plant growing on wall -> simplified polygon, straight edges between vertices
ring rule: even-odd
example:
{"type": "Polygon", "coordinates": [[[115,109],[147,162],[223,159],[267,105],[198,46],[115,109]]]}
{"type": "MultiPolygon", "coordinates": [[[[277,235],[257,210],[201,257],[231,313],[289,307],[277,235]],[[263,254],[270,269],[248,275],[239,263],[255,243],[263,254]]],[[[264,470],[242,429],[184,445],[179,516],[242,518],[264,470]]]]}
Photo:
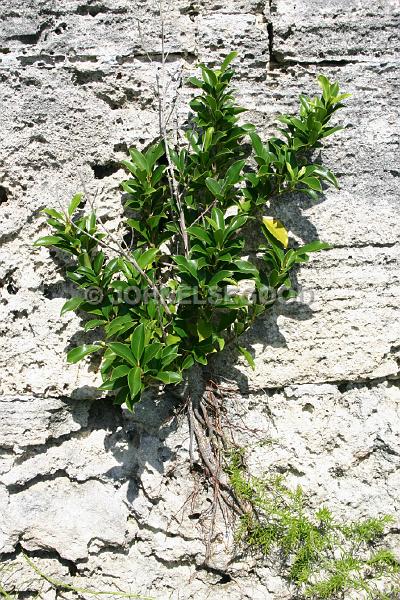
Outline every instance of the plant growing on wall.
{"type": "Polygon", "coordinates": [[[236,348],[254,368],[253,359],[249,351],[240,345],[239,337],[280,298],[295,297],[290,274],[296,266],[308,260],[310,253],[330,248],[327,244],[317,240],[301,246],[290,244],[288,230],[273,214],[271,201],[298,192],[317,200],[325,185],[338,186],[334,173],[311,159],[313,149],[321,147],[323,140],[342,128],[331,124],[331,118],[342,106],[347,94],[340,93],[339,86],[320,74],[318,81],[322,94],[316,98],[300,97],[299,116],[280,116],[279,136],[263,141],[252,124],[242,122],[240,115],[246,111],[236,104],[230,86],[234,72],[230,66],[237,54],[232,51],[215,70],[200,64],[201,78],[191,77],[189,82],[199,93],[190,103],[192,113],[185,139],[174,145],[168,140],[164,106],[160,104],[160,139],[144,151],[131,147],[129,160],[122,162],[128,174],[121,186],[125,195],[126,225],[132,235],[132,244],[127,246],[108,230],[94,212],[82,214],[83,194],[75,195],[64,213],[51,207],[44,210],[53,233],[36,241],[36,246],[54,246],[74,258],[66,274],[81,293],[64,303],[62,314],[71,310],[86,316],[85,331],[94,330],[97,341],[74,348],[68,353],[67,360],[74,364],[93,352],[101,356],[102,391],[108,393],[116,405],[125,404],[132,412],[146,389],[188,381],[186,403],[191,435],[190,464],[199,459],[204,472],[213,483],[215,503],[222,502],[240,512],[243,508],[240,498],[234,496],[222,468],[225,444],[218,405],[207,400],[203,370],[212,356],[227,347],[236,348]],[[251,294],[243,292],[244,283],[252,289],[251,294]]]}
{"type": "MultiPolygon", "coordinates": [[[[237,339],[275,302],[277,289],[287,298],[295,295],[289,274],[297,264],[307,261],[309,253],[328,248],[327,244],[317,241],[298,247],[289,247],[288,233],[283,224],[272,215],[268,206],[271,199],[300,191],[317,200],[324,183],[337,186],[336,178],[329,170],[309,159],[310,151],[321,146],[323,140],[341,128],[329,123],[347,95],[339,93],[339,86],[321,75],[317,78],[323,94],[314,100],[301,95],[300,116],[280,116],[282,135],[263,142],[252,124],[239,124],[239,115],[246,110],[236,105],[229,86],[234,72],[228,67],[235,56],[234,51],[214,70],[201,64],[202,79],[191,77],[188,82],[201,91],[189,104],[193,112],[192,127],[186,132],[187,146],[173,147],[163,138],[143,152],[131,147],[130,159],[123,162],[129,177],[122,184],[130,217],[125,220],[133,235],[133,248],[124,248],[98,224],[95,212],[81,215],[82,194],[75,195],[64,213],[52,208],[44,209],[53,234],[37,239],[36,245],[55,247],[75,257],[75,262],[66,275],[83,292],[65,303],[61,313],[71,310],[90,315],[84,331],[97,329],[99,342],[75,348],[68,353],[68,362],[75,363],[95,352],[102,355],[102,390],[112,392],[113,401],[132,410],[146,388],[181,382],[184,374],[196,364],[206,365],[212,354],[223,350],[227,342],[237,346],[237,339]],[[226,293],[226,286],[239,286],[242,280],[251,280],[255,289],[252,298],[226,293]],[[256,248],[249,248],[245,236],[246,227],[261,234],[265,240],[256,248]],[[85,290],[99,290],[95,300],[85,290]],[[256,253],[260,260],[248,257],[249,253],[256,253]],[[118,254],[111,257],[110,250],[118,254]]],[[[246,358],[252,363],[249,353],[244,352],[246,358]]]]}

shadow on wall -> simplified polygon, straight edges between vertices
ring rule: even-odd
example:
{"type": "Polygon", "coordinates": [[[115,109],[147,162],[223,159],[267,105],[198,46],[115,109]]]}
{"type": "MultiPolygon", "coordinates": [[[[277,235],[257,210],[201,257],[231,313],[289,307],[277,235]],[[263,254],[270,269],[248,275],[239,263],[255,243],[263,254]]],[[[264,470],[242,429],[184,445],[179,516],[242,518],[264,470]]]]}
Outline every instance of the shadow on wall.
{"type": "MultiPolygon", "coordinates": [[[[165,443],[166,439],[178,429],[180,401],[171,394],[164,393],[159,395],[147,394],[143,401],[137,406],[134,414],[113,405],[111,400],[103,398],[91,402],[88,421],[84,428],[88,433],[99,430],[107,432],[104,441],[104,451],[113,455],[117,464],[107,471],[101,474],[102,479],[107,480],[117,488],[128,482],[126,496],[127,503],[132,504],[137,497],[141,488],[149,502],[154,503],[157,499],[157,495],[148,496],[148,492],[142,484],[142,476],[144,472],[158,472],[161,476],[165,474],[164,463],[174,461],[176,454],[165,443]]],[[[73,400],[74,408],[73,417],[81,424],[79,405],[86,401],[73,400]]],[[[88,391],[80,388],[75,391],[76,396],[88,391]]]]}

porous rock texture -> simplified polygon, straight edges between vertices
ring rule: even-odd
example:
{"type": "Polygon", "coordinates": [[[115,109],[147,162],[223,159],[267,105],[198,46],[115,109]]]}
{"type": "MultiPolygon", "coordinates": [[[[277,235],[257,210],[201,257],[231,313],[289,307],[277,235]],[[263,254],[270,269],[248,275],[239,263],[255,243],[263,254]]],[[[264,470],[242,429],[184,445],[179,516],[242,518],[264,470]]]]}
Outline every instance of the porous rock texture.
{"type": "MultiPolygon", "coordinates": [[[[26,592],[25,597],[56,598],[59,592],[32,574],[21,555],[25,549],[45,573],[88,587],[129,591],[158,599],[281,600],[298,597],[277,567],[235,548],[232,528],[219,527],[209,563],[204,566],[204,533],[198,518],[209,500],[206,489],[197,488],[188,468],[188,432],[185,417],[172,418],[178,402],[168,394],[146,399],[133,416],[115,409],[95,391],[99,376],[91,363],[66,366],[65,350],[83,341],[79,317],[58,314],[74,289],[63,280],[63,262],[52,260],[47,249],[33,249],[32,241],[47,231],[39,209],[66,204],[72,194],[83,189],[95,196],[99,211],[114,227],[122,210],[118,184],[125,175],[118,165],[130,145],[145,146],[157,136],[158,116],[154,87],[161,49],[158,3],[138,0],[3,0],[0,7],[0,223],[1,364],[0,431],[0,553],[7,570],[7,585],[26,592]]],[[[171,100],[177,95],[176,120],[184,126],[187,100],[194,92],[181,83],[194,72],[197,60],[216,62],[231,49],[238,49],[236,88],[240,103],[251,109],[246,118],[256,123],[265,137],[274,131],[276,114],[295,111],[299,93],[315,93],[317,72],[339,80],[344,90],[353,93],[345,113],[346,129],[329,140],[321,156],[340,177],[341,190],[328,190],[317,204],[298,196],[275,208],[295,238],[306,242],[319,238],[332,244],[333,248],[312,258],[297,274],[300,299],[279,305],[248,334],[244,344],[255,354],[256,369],[253,374],[236,356],[221,355],[213,365],[213,377],[225,386],[225,405],[242,444],[249,446],[248,459],[252,472],[286,472],[290,485],[302,484],[313,507],[328,505],[337,517],[350,518],[391,514],[396,518],[399,507],[399,378],[400,322],[398,310],[400,287],[398,181],[399,92],[398,87],[400,6],[397,0],[272,0],[260,3],[254,0],[172,0],[164,5],[166,46],[171,100]],[[259,431],[268,444],[258,444],[241,424],[259,431]]],[[[388,533],[387,543],[400,555],[398,521],[388,533]]]]}

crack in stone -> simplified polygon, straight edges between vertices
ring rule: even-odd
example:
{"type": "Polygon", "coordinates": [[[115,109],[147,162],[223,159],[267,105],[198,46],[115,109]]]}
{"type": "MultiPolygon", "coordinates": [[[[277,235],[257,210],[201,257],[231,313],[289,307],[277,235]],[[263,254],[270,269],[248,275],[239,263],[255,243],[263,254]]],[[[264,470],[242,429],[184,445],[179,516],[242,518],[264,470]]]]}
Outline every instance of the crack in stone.
{"type": "Polygon", "coordinates": [[[268,14],[269,20],[267,24],[268,45],[269,61],[269,68],[273,68],[275,63],[274,50],[274,30],[273,23],[271,17],[273,6],[273,0],[268,0],[268,14]]]}
{"type": "Polygon", "coordinates": [[[40,474],[35,475],[32,479],[22,483],[4,484],[11,496],[27,490],[39,483],[53,481],[62,477],[66,478],[73,483],[82,484],[91,481],[103,482],[100,476],[91,476],[83,479],[79,479],[70,475],[67,470],[63,468],[59,468],[54,473],[40,474]]]}
{"type": "Polygon", "coordinates": [[[348,249],[350,250],[356,248],[361,248],[359,249],[368,248],[391,248],[396,246],[400,243],[398,240],[391,242],[377,242],[355,243],[350,245],[344,244],[345,245],[339,244],[332,244],[332,249],[348,249]]]}
{"type": "Polygon", "coordinates": [[[388,64],[387,60],[383,61],[378,60],[374,61],[373,60],[351,59],[325,59],[303,60],[292,58],[288,58],[284,57],[280,54],[276,53],[274,56],[277,68],[285,68],[291,66],[303,66],[307,67],[311,66],[326,67],[342,67],[350,65],[359,64],[366,66],[375,66],[377,65],[384,66],[388,64]]]}
{"type": "Polygon", "coordinates": [[[34,551],[28,550],[23,547],[23,544],[19,539],[14,548],[14,552],[2,553],[0,551],[0,556],[1,562],[8,561],[13,561],[23,554],[25,554],[31,558],[53,559],[58,561],[62,565],[68,568],[69,574],[74,577],[78,572],[78,566],[74,561],[62,557],[56,549],[38,549],[34,551]]]}
{"type": "MultiPolygon", "coordinates": [[[[353,389],[360,389],[364,388],[371,389],[386,383],[400,388],[400,373],[396,374],[397,375],[372,378],[366,378],[335,380],[312,381],[314,386],[321,386],[330,385],[337,388],[340,393],[344,393],[353,389]]],[[[253,389],[242,390],[237,387],[236,393],[246,398],[265,396],[271,397],[277,394],[287,395],[287,390],[294,388],[301,388],[310,384],[309,383],[299,382],[294,382],[281,386],[275,386],[265,387],[261,389],[253,389]]],[[[392,348],[389,354],[396,353],[392,348]]],[[[383,358],[387,356],[386,354],[383,358]]]]}
{"type": "Polygon", "coordinates": [[[13,451],[16,457],[15,464],[19,466],[31,459],[39,455],[47,453],[48,450],[62,446],[67,441],[75,439],[81,439],[85,437],[90,433],[90,429],[86,428],[83,428],[78,431],[73,431],[63,434],[58,437],[54,437],[50,436],[45,442],[36,445],[22,446],[18,446],[18,448],[23,454],[17,453],[13,451]]]}
{"type": "MultiPolygon", "coordinates": [[[[145,52],[139,50],[133,55],[131,54],[123,56],[117,56],[116,60],[119,65],[122,65],[128,63],[132,63],[137,60],[140,62],[148,63],[150,58],[154,62],[162,63],[162,54],[159,52],[145,52]]],[[[166,59],[166,63],[171,63],[179,61],[184,59],[191,64],[197,62],[197,57],[195,53],[190,52],[186,51],[180,52],[173,52],[169,53],[166,59]]]]}
{"type": "Polygon", "coordinates": [[[182,534],[181,532],[177,533],[173,533],[166,530],[162,528],[154,527],[146,523],[137,521],[140,528],[139,535],[141,530],[148,531],[155,534],[162,533],[167,538],[178,538],[188,542],[192,542],[198,539],[197,537],[189,537],[182,534]]]}
{"type": "Polygon", "coordinates": [[[52,21],[48,20],[41,24],[36,32],[32,34],[16,34],[5,39],[8,41],[19,41],[25,45],[33,45],[38,43],[42,35],[45,30],[52,26],[52,21]]]}
{"type": "Polygon", "coordinates": [[[173,569],[177,567],[184,566],[191,566],[195,565],[194,557],[191,558],[187,557],[188,558],[181,557],[178,561],[178,559],[173,560],[164,558],[159,555],[153,550],[152,555],[156,561],[160,563],[168,569],[173,569]]]}

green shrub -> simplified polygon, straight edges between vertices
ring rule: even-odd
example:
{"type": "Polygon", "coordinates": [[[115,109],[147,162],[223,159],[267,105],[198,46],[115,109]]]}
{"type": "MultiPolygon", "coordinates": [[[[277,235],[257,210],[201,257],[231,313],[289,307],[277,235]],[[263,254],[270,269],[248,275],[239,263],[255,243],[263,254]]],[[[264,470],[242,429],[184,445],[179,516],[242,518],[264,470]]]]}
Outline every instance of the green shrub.
{"type": "Polygon", "coordinates": [[[64,303],[62,313],[72,310],[88,316],[84,331],[96,330],[97,342],[75,348],[68,353],[68,362],[73,363],[94,352],[102,354],[102,390],[111,392],[115,403],[132,409],[146,387],[180,383],[184,372],[195,364],[206,365],[212,354],[223,350],[226,344],[235,344],[253,367],[253,360],[247,349],[238,346],[238,339],[276,300],[278,291],[282,298],[294,297],[290,275],[295,266],[308,260],[309,253],[329,248],[319,240],[299,247],[289,247],[288,233],[283,224],[270,213],[269,200],[299,191],[317,200],[325,184],[337,186],[336,178],[329,170],[310,159],[310,151],[321,146],[321,141],[342,127],[331,126],[330,119],[348,95],[339,93],[339,86],[321,75],[317,78],[323,94],[315,99],[300,96],[300,113],[297,117],[281,116],[281,137],[272,137],[264,144],[252,124],[240,124],[238,116],[246,110],[235,104],[230,85],[234,73],[230,66],[237,53],[231,52],[216,70],[200,64],[202,78],[191,77],[188,82],[200,92],[190,103],[191,127],[186,130],[186,141],[172,148],[162,125],[160,140],[145,151],[130,148],[130,159],[123,162],[129,176],[122,184],[128,214],[125,223],[133,235],[133,247],[124,247],[113,235],[106,231],[94,212],[81,214],[82,194],[76,195],[64,213],[51,207],[44,210],[53,233],[36,241],[36,245],[53,246],[73,256],[76,264],[67,270],[67,276],[82,293],[64,303]],[[246,227],[251,229],[254,240],[260,232],[265,241],[256,248],[260,261],[248,257],[252,250],[246,242],[246,227]],[[249,279],[254,288],[252,298],[240,292],[240,283],[249,279]],[[227,285],[237,292],[227,294],[227,285]]]}

